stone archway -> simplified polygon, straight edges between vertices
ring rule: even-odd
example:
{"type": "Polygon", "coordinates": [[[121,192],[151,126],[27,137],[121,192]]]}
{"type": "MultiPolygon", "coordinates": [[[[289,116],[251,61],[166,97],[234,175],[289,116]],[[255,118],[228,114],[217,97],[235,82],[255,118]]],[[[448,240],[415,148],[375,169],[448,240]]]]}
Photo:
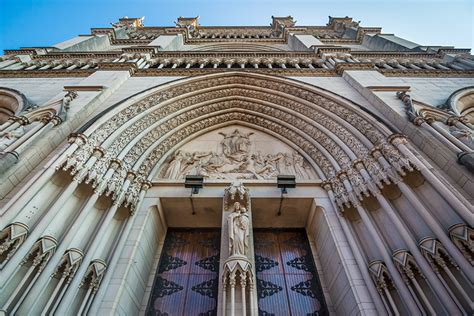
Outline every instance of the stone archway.
{"type": "MultiPolygon", "coordinates": [[[[9,223],[1,233],[1,242],[4,249],[2,279],[10,284],[22,279],[33,279],[26,289],[21,288],[23,283],[14,285],[15,292],[3,294],[10,297],[5,308],[9,310],[24,309],[30,303],[36,311],[63,313],[90,309],[96,311],[110,284],[110,280],[105,271],[115,271],[121,251],[109,253],[104,245],[117,244],[118,249],[125,244],[136,217],[135,212],[149,213],[148,208],[141,205],[153,180],[163,165],[176,150],[198,136],[232,125],[242,126],[268,134],[296,150],[314,170],[317,177],[323,181],[324,195],[330,202],[326,208],[333,211],[332,202],[343,212],[358,212],[362,217],[367,211],[361,201],[372,195],[378,201],[376,206],[391,214],[393,210],[379,189],[385,183],[393,182],[408,198],[409,202],[423,211],[419,198],[403,182],[403,176],[417,167],[435,189],[428,187],[460,214],[467,214],[466,207],[440,186],[439,182],[408,148],[402,135],[394,135],[373,116],[363,111],[355,104],[337,95],[293,80],[271,76],[239,72],[227,72],[183,79],[144,91],[108,109],[93,119],[71,137],[71,145],[38,177],[36,182],[20,197],[10,203],[6,213],[9,223]],[[40,256],[41,269],[28,270],[17,268],[26,255],[30,264],[38,264],[33,254],[40,256]],[[65,261],[68,282],[60,283],[48,277],[64,269],[65,261]],[[61,177],[65,183],[59,188],[55,187],[54,181],[61,177]],[[49,200],[41,198],[46,191],[49,200]],[[95,225],[88,228],[87,222],[95,225]],[[44,243],[50,246],[41,248],[44,243]]],[[[364,217],[364,225],[372,229],[362,232],[378,242],[377,259],[383,259],[402,299],[408,302],[410,311],[416,310],[415,303],[391,259],[391,249],[385,247],[373,224],[364,217]]],[[[458,263],[465,266],[462,256],[433,221],[427,222],[458,263]]],[[[418,263],[424,263],[415,243],[405,240],[418,263]]],[[[362,269],[368,263],[361,259],[356,265],[362,269]]],[[[430,282],[442,288],[431,275],[430,282]]],[[[348,230],[340,236],[351,236],[352,232],[348,230]]],[[[363,282],[372,284],[366,277],[363,282]]]]}
{"type": "Polygon", "coordinates": [[[77,138],[73,146],[74,154],[69,157],[63,166],[63,170],[71,170],[73,175],[80,171],[80,176],[87,182],[104,183],[104,190],[119,187],[125,180],[127,172],[132,171],[134,176],[127,193],[127,201],[134,205],[142,182],[151,180],[161,164],[179,145],[207,130],[232,122],[246,124],[269,132],[295,145],[298,150],[313,166],[321,179],[333,178],[342,171],[346,171],[353,182],[362,181],[353,166],[354,162],[364,161],[365,167],[377,184],[387,176],[382,175],[381,168],[369,153],[375,146],[392,156],[388,159],[403,163],[396,168],[409,167],[408,161],[400,160],[395,148],[386,141],[389,131],[351,102],[326,91],[286,79],[269,76],[235,72],[221,74],[209,75],[186,79],[149,90],[126,101],[101,116],[77,138]],[[121,162],[115,167],[121,169],[108,179],[103,179],[112,161],[121,162]]]}

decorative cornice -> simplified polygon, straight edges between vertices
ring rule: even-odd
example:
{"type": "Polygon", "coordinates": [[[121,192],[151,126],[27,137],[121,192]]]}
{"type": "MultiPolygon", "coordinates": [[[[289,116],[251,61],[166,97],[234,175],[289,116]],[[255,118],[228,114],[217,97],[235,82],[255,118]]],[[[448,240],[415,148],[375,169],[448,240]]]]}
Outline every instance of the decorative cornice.
{"type": "Polygon", "coordinates": [[[64,70],[59,70],[0,70],[0,78],[42,78],[40,77],[49,78],[72,77],[87,77],[96,71],[96,69],[86,69],[68,70],[64,70]]]}
{"type": "Polygon", "coordinates": [[[448,77],[463,77],[470,78],[474,77],[474,70],[434,70],[422,69],[418,70],[414,69],[407,70],[395,69],[378,69],[379,72],[388,77],[448,77]]]}
{"type": "Polygon", "coordinates": [[[317,76],[328,77],[339,76],[335,70],[319,68],[315,69],[303,68],[298,69],[296,68],[254,68],[188,68],[190,69],[182,68],[164,68],[160,69],[154,68],[149,68],[147,69],[139,69],[135,71],[134,76],[144,77],[153,76],[189,76],[213,73],[234,72],[256,73],[254,72],[269,74],[291,76],[317,76]]]}
{"type": "Polygon", "coordinates": [[[351,52],[351,48],[345,47],[322,47],[314,46],[317,48],[317,52],[318,56],[322,56],[322,54],[326,54],[341,53],[345,53],[349,54],[351,52]]]}
{"type": "Polygon", "coordinates": [[[135,64],[136,63],[120,63],[106,62],[104,63],[99,63],[98,66],[98,70],[109,71],[129,71],[132,76],[135,72],[137,68],[135,64]]]}
{"type": "Polygon", "coordinates": [[[4,54],[7,55],[37,55],[37,53],[35,49],[6,49],[8,50],[4,50],[4,54]]]}
{"type": "Polygon", "coordinates": [[[343,72],[347,70],[375,70],[375,67],[373,63],[336,63],[336,73],[341,76],[343,72]]]}
{"type": "Polygon", "coordinates": [[[220,72],[232,71],[253,72],[291,76],[340,76],[345,70],[368,70],[377,71],[388,77],[436,77],[440,78],[455,77],[464,77],[469,78],[474,76],[474,71],[444,70],[412,70],[408,71],[402,70],[397,70],[375,69],[371,63],[358,63],[360,64],[338,63],[337,69],[331,69],[317,68],[313,69],[305,68],[285,68],[202,68],[165,68],[159,69],[155,68],[141,69],[137,69],[134,63],[99,63],[99,69],[50,70],[0,70],[0,78],[51,78],[74,77],[87,77],[98,70],[113,71],[117,71],[124,70],[129,71],[132,76],[188,76],[220,72]]]}

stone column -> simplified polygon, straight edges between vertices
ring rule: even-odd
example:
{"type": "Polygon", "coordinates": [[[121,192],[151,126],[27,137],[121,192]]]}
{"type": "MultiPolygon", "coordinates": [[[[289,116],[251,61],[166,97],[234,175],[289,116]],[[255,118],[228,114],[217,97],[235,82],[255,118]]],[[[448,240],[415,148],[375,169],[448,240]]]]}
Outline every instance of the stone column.
{"type": "Polygon", "coordinates": [[[90,265],[94,263],[94,259],[98,256],[101,248],[101,244],[108,230],[113,218],[125,199],[125,194],[131,182],[135,176],[131,171],[127,176],[127,178],[123,184],[119,195],[108,211],[99,229],[96,234],[84,257],[83,262],[78,271],[76,276],[72,281],[65,295],[58,308],[57,313],[59,315],[68,314],[74,312],[70,310],[73,301],[77,295],[78,290],[82,282],[86,272],[90,265]]]}
{"type": "Polygon", "coordinates": [[[444,128],[445,124],[442,123],[433,119],[429,119],[428,122],[431,126],[448,140],[462,151],[466,151],[468,152],[473,150],[468,146],[460,141],[455,137],[452,135],[444,128]]]}
{"type": "Polygon", "coordinates": [[[461,314],[454,301],[451,300],[449,294],[436,276],[428,263],[423,256],[420,250],[416,244],[411,234],[405,225],[397,215],[396,212],[388,201],[379,193],[375,197],[385,212],[390,218],[392,222],[396,227],[408,248],[434,291],[437,295],[450,315],[461,315],[461,314]]]}
{"type": "Polygon", "coordinates": [[[54,116],[52,119],[46,118],[41,120],[41,124],[36,127],[32,130],[30,135],[27,139],[17,146],[13,150],[19,155],[26,149],[28,145],[35,141],[40,135],[46,132],[52,128],[62,123],[62,119],[58,116],[54,116]]]}
{"type": "Polygon", "coordinates": [[[80,134],[69,138],[70,146],[66,148],[63,152],[52,158],[48,164],[44,168],[44,172],[39,172],[14,196],[10,202],[5,205],[0,214],[6,222],[12,221],[7,218],[9,218],[16,215],[20,209],[24,207],[52,177],[55,172],[70,155],[78,148],[86,143],[87,139],[84,135],[80,134]]]}
{"type": "Polygon", "coordinates": [[[392,260],[391,256],[386,248],[385,244],[382,238],[378,233],[374,223],[366,211],[361,205],[357,205],[356,209],[364,224],[369,232],[375,243],[387,267],[389,273],[391,277],[397,288],[397,291],[404,302],[408,310],[411,315],[421,315],[420,311],[417,306],[416,302],[414,301],[408,288],[402,279],[395,265],[392,260]]]}
{"type": "Polygon", "coordinates": [[[447,234],[441,226],[431,214],[407,185],[403,182],[399,182],[398,186],[403,194],[410,202],[414,206],[415,210],[419,213],[432,230],[456,263],[460,266],[461,270],[469,277],[470,281],[474,283],[474,269],[469,263],[459,250],[453,243],[450,239],[447,234]]]}
{"type": "MultiPolygon", "coordinates": [[[[88,234],[93,233],[90,231],[93,227],[89,226],[85,221],[88,215],[93,208],[99,197],[103,191],[103,186],[98,186],[82,208],[78,211],[79,215],[75,219],[71,226],[62,238],[62,240],[53,256],[50,264],[46,266],[43,273],[38,280],[38,285],[33,289],[32,296],[35,297],[40,297],[40,292],[49,284],[54,273],[52,272],[60,266],[54,264],[60,260],[64,253],[69,253],[72,251],[78,251],[82,253],[86,250],[85,247],[89,238],[88,234]]],[[[118,166],[118,162],[112,162],[110,168],[104,177],[103,182],[107,182],[110,178],[115,170],[118,166]]],[[[46,230],[45,234],[52,236],[56,236],[51,230],[58,224],[54,224],[55,218],[50,225],[51,227],[46,230]]],[[[64,292],[68,287],[73,275],[71,275],[66,285],[65,284],[62,292],[64,292]]],[[[55,299],[51,296],[51,300],[55,299]]],[[[60,297],[57,298],[59,301],[60,297]]]]}
{"type": "Polygon", "coordinates": [[[10,126],[15,123],[15,116],[11,116],[6,122],[1,125],[0,126],[0,132],[3,131],[10,126]]]}
{"type": "MultiPolygon", "coordinates": [[[[364,260],[363,255],[356,239],[349,227],[350,223],[348,223],[346,218],[335,210],[337,210],[333,191],[329,182],[323,182],[322,186],[327,191],[334,210],[325,207],[325,212],[329,213],[328,221],[332,218],[337,218],[344,233],[343,235],[335,237],[339,240],[347,239],[348,242],[358,266],[360,267],[359,271],[367,286],[368,292],[362,291],[363,287],[359,286],[358,289],[360,292],[361,296],[369,295],[372,299],[377,310],[378,315],[387,315],[384,304],[369,274],[368,270],[363,267],[367,267],[367,262],[364,260]]],[[[337,228],[337,222],[332,224],[337,228]]]]}
{"type": "MultiPolygon", "coordinates": [[[[94,301],[91,306],[89,312],[92,315],[96,315],[101,304],[102,300],[105,296],[117,265],[122,254],[122,249],[124,249],[126,243],[131,230],[135,221],[136,216],[127,219],[125,226],[116,247],[119,251],[114,251],[111,257],[108,261],[108,267],[106,272],[102,281],[102,286],[98,290],[95,296],[94,301]]],[[[135,209],[139,210],[141,206],[146,193],[148,189],[152,188],[152,183],[146,180],[142,185],[141,189],[135,209]]]]}
{"type": "MultiPolygon", "coordinates": [[[[474,213],[462,202],[460,200],[461,197],[456,195],[445,187],[447,186],[439,180],[424,164],[406,147],[407,139],[402,135],[395,134],[390,137],[390,142],[406,157],[411,161],[434,188],[448,203],[470,226],[474,226],[474,213]]],[[[466,201],[466,204],[470,204],[470,203],[466,201]]]]}
{"type": "MultiPolygon", "coordinates": [[[[376,187],[372,187],[371,192],[375,197],[383,209],[397,228],[408,247],[427,279],[433,289],[438,296],[445,307],[450,314],[454,315],[461,314],[454,301],[452,301],[449,294],[443,285],[439,280],[422,254],[409,230],[396,213],[397,213],[391,205],[376,187]]],[[[369,176],[362,163],[363,162],[356,162],[355,166],[361,173],[366,181],[370,180],[369,176]]]]}
{"type": "Polygon", "coordinates": [[[456,153],[460,153],[463,151],[455,145],[448,139],[440,133],[429,124],[426,121],[426,120],[421,117],[416,117],[413,121],[414,124],[426,130],[441,142],[446,145],[449,149],[456,153]]]}

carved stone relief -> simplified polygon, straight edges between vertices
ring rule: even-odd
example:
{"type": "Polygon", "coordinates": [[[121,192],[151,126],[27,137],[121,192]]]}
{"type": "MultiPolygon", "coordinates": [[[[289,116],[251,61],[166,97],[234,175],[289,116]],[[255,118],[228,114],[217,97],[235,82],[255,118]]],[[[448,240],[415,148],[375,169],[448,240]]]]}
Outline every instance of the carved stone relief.
{"type": "Polygon", "coordinates": [[[293,175],[302,180],[314,178],[314,173],[305,159],[296,151],[275,139],[260,132],[241,127],[230,127],[211,132],[194,140],[177,150],[160,172],[161,177],[167,179],[182,179],[187,175],[201,175],[210,179],[274,179],[278,174],[293,175]]]}
{"type": "MultiPolygon", "coordinates": [[[[180,179],[186,174],[201,174],[209,178],[220,179],[270,179],[279,174],[294,174],[301,179],[312,179],[316,173],[327,178],[335,177],[338,170],[350,170],[354,156],[366,162],[370,161],[367,139],[374,145],[385,147],[386,139],[382,132],[366,118],[352,109],[350,105],[338,102],[305,87],[276,79],[238,74],[226,74],[193,80],[182,85],[172,86],[164,91],[158,91],[119,111],[93,131],[85,132],[90,137],[60,166],[65,170],[70,170],[78,181],[92,182],[98,193],[106,192],[114,197],[123,196],[123,201],[133,206],[137,200],[142,183],[150,178],[158,163],[184,140],[205,129],[232,121],[260,127],[286,139],[308,155],[318,166],[318,170],[310,170],[305,160],[291,149],[274,151],[255,150],[251,145],[257,134],[232,137],[232,130],[220,136],[217,148],[203,152],[201,148],[189,150],[182,148],[174,153],[159,170],[158,176],[170,179],[180,179]],[[85,168],[86,163],[97,147],[101,147],[102,154],[94,164],[85,168]],[[109,178],[103,178],[113,161],[120,161],[120,168],[109,174],[109,178]],[[134,179],[124,191],[120,192],[128,172],[132,172],[134,179]],[[240,142],[238,150],[234,142],[238,137],[240,142]],[[364,142],[360,138],[361,133],[367,138],[364,142]],[[246,136],[250,144],[246,144],[246,136]]],[[[351,176],[351,181],[360,182],[357,172],[351,176]]],[[[360,193],[366,193],[366,189],[362,188],[360,193]]],[[[372,177],[374,170],[368,170],[372,177]]],[[[381,181],[376,177],[377,185],[381,181]]]]}

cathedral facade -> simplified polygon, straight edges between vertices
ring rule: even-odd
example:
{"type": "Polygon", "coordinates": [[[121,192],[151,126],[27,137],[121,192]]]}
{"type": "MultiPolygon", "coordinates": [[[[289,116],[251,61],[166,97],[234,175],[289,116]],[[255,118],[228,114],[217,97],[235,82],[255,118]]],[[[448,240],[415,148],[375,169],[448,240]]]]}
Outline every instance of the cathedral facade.
{"type": "Polygon", "coordinates": [[[325,26],[300,26],[290,17],[272,17],[270,26],[201,26],[198,18],[178,18],[174,27],[152,27],[143,25],[143,18],[121,18],[109,28],[92,28],[91,32],[49,47],[6,50],[0,61],[0,315],[456,315],[474,313],[474,60],[469,49],[435,46],[423,46],[382,31],[381,27],[366,27],[348,17],[331,17],[325,26]]]}

